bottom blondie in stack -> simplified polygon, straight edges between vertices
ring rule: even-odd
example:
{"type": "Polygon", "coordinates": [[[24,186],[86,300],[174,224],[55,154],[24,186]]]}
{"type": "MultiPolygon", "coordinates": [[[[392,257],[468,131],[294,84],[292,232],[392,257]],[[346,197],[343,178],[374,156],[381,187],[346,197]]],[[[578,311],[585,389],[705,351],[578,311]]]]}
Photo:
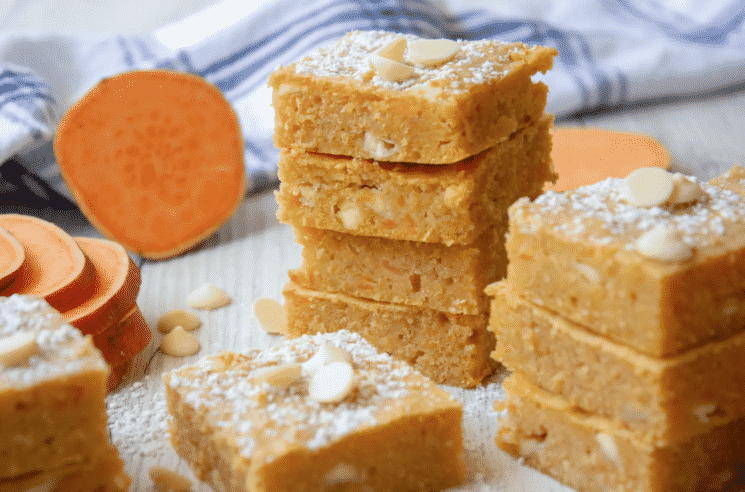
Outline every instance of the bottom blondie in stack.
{"type": "Polygon", "coordinates": [[[128,490],[129,481],[115,447],[110,442],[108,437],[106,408],[104,403],[109,367],[93,344],[91,336],[83,336],[44,301],[31,297],[15,295],[0,299],[0,423],[0,492],[14,492],[30,490],[36,487],[54,492],[120,492],[128,490]]]}
{"type": "Polygon", "coordinates": [[[548,192],[532,202],[522,199],[510,208],[510,232],[507,246],[510,262],[506,279],[487,288],[493,298],[490,326],[497,338],[495,357],[514,372],[505,382],[507,415],[502,418],[496,444],[509,453],[524,458],[526,463],[581,491],[685,491],[718,490],[742,476],[745,425],[745,291],[745,169],[737,167],[708,183],[658,169],[641,169],[622,179],[612,179],[564,193],[548,192]]]}

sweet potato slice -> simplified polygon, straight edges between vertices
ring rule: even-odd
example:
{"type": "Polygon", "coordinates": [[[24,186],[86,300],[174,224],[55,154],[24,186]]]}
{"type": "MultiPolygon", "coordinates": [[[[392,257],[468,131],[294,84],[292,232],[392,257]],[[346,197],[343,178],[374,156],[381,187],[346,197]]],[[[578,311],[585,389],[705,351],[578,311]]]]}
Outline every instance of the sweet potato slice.
{"type": "Polygon", "coordinates": [[[94,288],[91,295],[78,305],[62,314],[67,321],[85,334],[97,335],[122,320],[135,306],[141,282],[140,270],[133,262],[122,245],[105,239],[87,238],[79,237],[74,240],[89,259],[95,269],[94,288]]]}
{"type": "Polygon", "coordinates": [[[23,246],[14,236],[4,229],[0,227],[0,295],[3,295],[3,291],[9,288],[18,277],[25,259],[25,251],[23,246]]]}
{"type": "Polygon", "coordinates": [[[42,297],[53,307],[61,312],[78,304],[89,295],[93,288],[94,274],[93,267],[73,238],[60,228],[49,222],[35,217],[15,214],[0,215],[0,226],[7,230],[23,245],[25,252],[25,260],[20,268],[19,277],[4,291],[3,295],[17,293],[42,297]]]}
{"type": "Polygon", "coordinates": [[[550,188],[556,191],[562,191],[596,183],[610,177],[623,178],[636,169],[644,167],[659,167],[665,169],[670,167],[670,155],[667,149],[659,142],[651,137],[641,134],[618,132],[596,128],[564,127],[555,127],[552,136],[552,157],[556,171],[559,175],[559,180],[550,188]]]}
{"type": "Polygon", "coordinates": [[[120,322],[93,337],[94,345],[101,351],[104,358],[111,367],[117,367],[136,355],[146,347],[151,340],[152,334],[139,308],[136,306],[128,312],[120,322]]]}
{"type": "Polygon", "coordinates": [[[244,196],[245,179],[243,139],[238,120],[230,104],[216,87],[196,76],[161,70],[127,72],[104,80],[92,89],[64,115],[55,136],[54,151],[62,174],[81,210],[103,235],[123,244],[129,250],[149,259],[165,258],[185,251],[210,235],[231,216],[244,196]]]}

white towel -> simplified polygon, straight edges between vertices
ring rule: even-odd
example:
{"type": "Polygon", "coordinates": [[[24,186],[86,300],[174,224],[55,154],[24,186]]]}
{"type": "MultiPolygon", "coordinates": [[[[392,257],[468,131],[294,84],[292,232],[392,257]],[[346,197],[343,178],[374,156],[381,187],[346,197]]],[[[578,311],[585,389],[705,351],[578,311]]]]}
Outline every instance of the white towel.
{"type": "Polygon", "coordinates": [[[57,122],[71,104],[105,76],[132,69],[160,67],[196,73],[217,85],[234,105],[244,131],[249,193],[275,185],[277,153],[271,142],[273,119],[266,76],[278,66],[290,63],[311,50],[334,41],[348,31],[374,29],[408,32],[423,36],[469,39],[489,38],[553,46],[560,51],[553,70],[541,77],[550,87],[547,111],[563,116],[599,107],[631,105],[640,101],[725,90],[745,83],[745,0],[522,0],[513,2],[486,0],[451,1],[423,0],[278,0],[262,2],[227,1],[145,36],[68,36],[19,33],[0,35],[0,163],[12,157],[59,192],[69,195],[52,158],[51,143],[57,122]]]}

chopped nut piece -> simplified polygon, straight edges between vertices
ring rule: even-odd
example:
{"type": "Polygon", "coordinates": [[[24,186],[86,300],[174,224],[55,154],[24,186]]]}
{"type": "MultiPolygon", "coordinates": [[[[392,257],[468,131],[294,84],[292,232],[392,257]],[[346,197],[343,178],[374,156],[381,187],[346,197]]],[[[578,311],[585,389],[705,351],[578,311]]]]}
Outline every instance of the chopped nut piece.
{"type": "Polygon", "coordinates": [[[166,354],[171,356],[182,357],[196,354],[200,349],[200,345],[196,337],[179,326],[177,326],[169,333],[162,338],[160,345],[161,350],[166,354]]]}
{"type": "Polygon", "coordinates": [[[401,82],[413,78],[416,74],[415,70],[410,66],[404,64],[372,53],[370,56],[370,62],[374,69],[377,75],[387,81],[394,82],[401,82]]]}
{"type": "Polygon", "coordinates": [[[324,343],[318,351],[307,361],[302,364],[303,374],[313,375],[319,369],[324,366],[334,362],[344,362],[352,365],[352,357],[350,353],[343,349],[328,343],[324,343]]]}
{"type": "Polygon", "coordinates": [[[620,464],[620,456],[618,448],[614,438],[610,435],[602,432],[595,435],[595,437],[602,451],[605,456],[616,464],[620,464]]]}
{"type": "Polygon", "coordinates": [[[351,365],[345,362],[333,362],[319,368],[312,377],[309,386],[309,395],[311,399],[324,403],[337,402],[342,400],[353,390],[355,385],[354,370],[351,365]]]}
{"type": "Polygon", "coordinates": [[[658,206],[666,202],[670,197],[673,191],[674,185],[672,175],[664,169],[656,168],[643,168],[635,170],[624,179],[622,193],[625,199],[629,204],[640,207],[649,207],[658,206]]]}
{"type": "Polygon", "coordinates": [[[387,59],[398,62],[403,62],[403,56],[407,46],[407,39],[404,37],[400,37],[390,42],[390,43],[379,49],[376,53],[380,56],[387,59]]]}
{"type": "Polygon", "coordinates": [[[674,187],[673,191],[668,200],[669,203],[674,205],[691,203],[696,201],[703,194],[703,190],[699,182],[694,180],[679,173],[674,173],[672,176],[674,187]]]}
{"type": "Polygon", "coordinates": [[[588,281],[593,284],[600,284],[600,274],[592,267],[586,264],[577,262],[575,265],[575,269],[588,281]]]}
{"type": "Polygon", "coordinates": [[[420,40],[414,41],[409,45],[407,57],[409,62],[421,64],[428,66],[436,66],[446,62],[455,56],[461,50],[460,46],[457,42],[447,39],[436,39],[434,40],[420,40]]]}
{"type": "Polygon", "coordinates": [[[225,306],[226,305],[231,303],[231,300],[225,291],[214,285],[207,283],[191,292],[187,297],[187,301],[190,306],[195,309],[206,309],[210,310],[225,306]]]}
{"type": "Polygon", "coordinates": [[[149,471],[149,475],[157,492],[191,492],[191,481],[179,474],[171,470],[158,466],[152,466],[149,471]]]}
{"type": "Polygon", "coordinates": [[[683,261],[692,255],[692,251],[691,247],[677,239],[675,230],[665,227],[656,227],[642,235],[636,242],[636,250],[644,256],[662,261],[669,262],[683,261]]]}
{"type": "Polygon", "coordinates": [[[265,383],[275,387],[284,387],[288,386],[298,379],[301,375],[302,370],[300,364],[293,363],[264,367],[254,370],[252,376],[258,383],[265,383]]]}
{"type": "Polygon", "coordinates": [[[348,229],[355,229],[359,226],[361,219],[361,214],[359,210],[356,205],[352,204],[346,204],[338,213],[344,227],[348,229]]]}
{"type": "Polygon", "coordinates": [[[176,326],[180,326],[187,331],[192,331],[200,326],[201,326],[201,321],[197,315],[181,309],[174,309],[169,311],[160,317],[157,324],[158,330],[162,333],[168,333],[173,330],[176,326]]]}
{"type": "Polygon", "coordinates": [[[272,299],[262,298],[255,301],[253,307],[255,316],[264,329],[269,333],[276,334],[285,334],[287,331],[287,318],[286,311],[283,305],[272,299]]]}
{"type": "Polygon", "coordinates": [[[13,366],[21,363],[27,360],[32,355],[38,351],[38,345],[36,339],[36,334],[32,332],[17,332],[12,335],[0,338],[0,365],[13,366]]]}

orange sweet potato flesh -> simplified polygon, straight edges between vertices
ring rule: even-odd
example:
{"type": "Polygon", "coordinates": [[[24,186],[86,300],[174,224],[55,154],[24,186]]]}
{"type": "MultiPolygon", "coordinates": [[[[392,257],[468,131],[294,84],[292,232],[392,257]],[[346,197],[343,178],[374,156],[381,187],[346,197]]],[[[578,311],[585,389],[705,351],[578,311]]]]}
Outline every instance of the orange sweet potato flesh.
{"type": "Polygon", "coordinates": [[[118,366],[111,367],[108,379],[106,385],[106,392],[109,393],[113,391],[119,384],[130,367],[131,365],[131,359],[118,366]]]}
{"type": "Polygon", "coordinates": [[[136,299],[141,283],[140,270],[132,261],[123,246],[115,242],[104,239],[78,237],[74,239],[94,267],[94,288],[91,295],[78,305],[67,311],[61,312],[64,318],[84,334],[96,335],[120,322],[136,305],[136,299]]]}
{"type": "Polygon", "coordinates": [[[640,134],[619,132],[595,128],[555,127],[552,136],[552,157],[556,171],[559,175],[559,180],[549,188],[559,192],[598,182],[610,177],[623,178],[636,169],[644,167],[659,167],[667,170],[670,165],[670,154],[660,142],[648,136],[640,134]]]}
{"type": "Polygon", "coordinates": [[[244,144],[238,120],[230,104],[218,89],[200,77],[163,70],[130,71],[104,80],[92,89],[64,115],[55,136],[54,151],[62,174],[81,210],[103,235],[122,244],[128,249],[146,258],[157,259],[173,256],[187,250],[210,235],[231,216],[243,198],[245,189],[244,144]]]}
{"type": "Polygon", "coordinates": [[[138,307],[136,305],[120,322],[93,337],[94,344],[101,352],[107,363],[112,367],[120,366],[143,350],[151,340],[151,331],[138,307]]]}
{"type": "Polygon", "coordinates": [[[20,275],[25,258],[25,251],[23,246],[14,236],[4,229],[0,227],[0,296],[5,289],[11,290],[9,288],[20,275]]]}
{"type": "Polygon", "coordinates": [[[94,279],[93,267],[72,237],[54,224],[35,217],[15,214],[0,215],[0,226],[12,234],[24,247],[25,259],[20,269],[19,277],[0,294],[6,296],[15,293],[42,297],[54,308],[60,311],[66,310],[78,304],[92,292],[94,279]]]}

